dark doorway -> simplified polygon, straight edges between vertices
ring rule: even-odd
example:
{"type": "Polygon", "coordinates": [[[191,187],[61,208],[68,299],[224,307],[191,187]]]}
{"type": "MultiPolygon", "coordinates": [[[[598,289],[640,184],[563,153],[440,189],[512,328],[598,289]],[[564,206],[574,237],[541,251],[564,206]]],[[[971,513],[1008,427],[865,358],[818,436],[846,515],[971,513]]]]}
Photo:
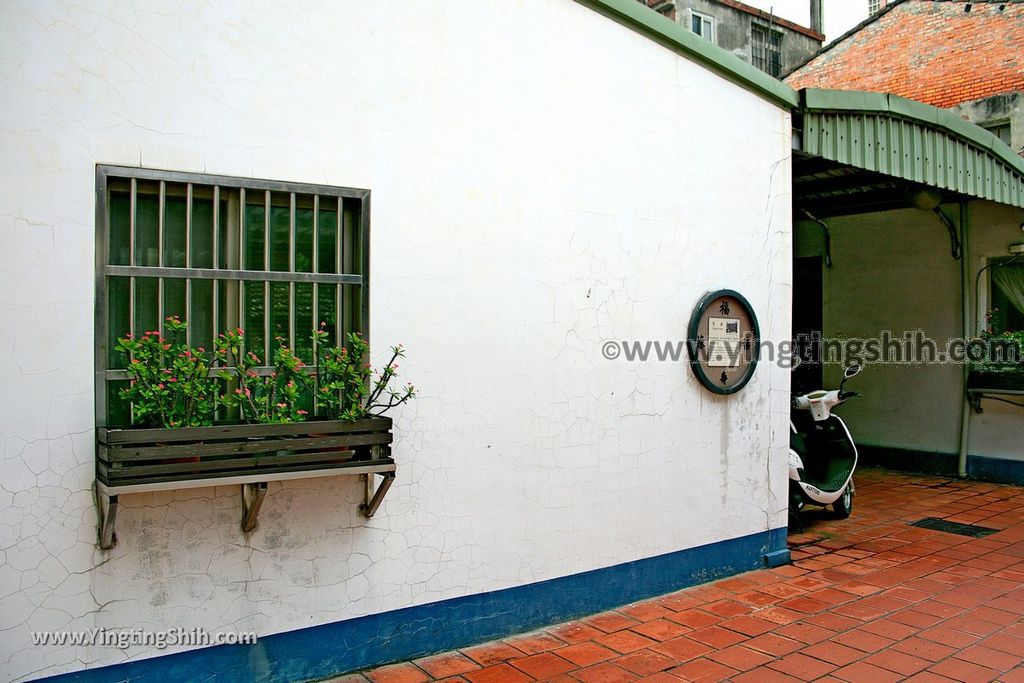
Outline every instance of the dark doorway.
{"type": "MultiPolygon", "coordinates": [[[[819,257],[796,257],[793,263],[793,300],[792,331],[794,344],[799,344],[801,339],[807,340],[820,339],[823,325],[823,259],[819,257]]],[[[792,392],[800,395],[823,387],[823,368],[817,350],[807,345],[793,347],[801,355],[802,363],[792,371],[792,392]]]]}

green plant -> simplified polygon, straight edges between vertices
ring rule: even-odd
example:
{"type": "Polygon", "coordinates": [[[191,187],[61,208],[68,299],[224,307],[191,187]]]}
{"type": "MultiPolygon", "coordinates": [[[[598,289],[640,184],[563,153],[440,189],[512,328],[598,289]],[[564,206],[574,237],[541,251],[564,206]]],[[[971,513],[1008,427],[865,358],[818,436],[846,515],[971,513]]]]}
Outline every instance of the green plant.
{"type": "Polygon", "coordinates": [[[321,327],[312,334],[315,351],[315,372],[317,379],[316,404],[321,413],[330,419],[353,421],[372,415],[382,415],[390,409],[411,400],[416,394],[415,386],[409,384],[400,390],[390,388],[391,383],[397,376],[397,359],[404,356],[404,350],[400,345],[391,347],[391,358],[381,371],[375,373],[369,361],[369,346],[359,333],[349,333],[346,346],[329,346],[325,324],[321,322],[321,327]]]}
{"type": "Polygon", "coordinates": [[[226,392],[222,398],[225,404],[231,407],[237,407],[243,420],[258,423],[290,423],[304,420],[308,412],[299,407],[300,394],[312,384],[312,378],[305,370],[305,364],[278,338],[279,345],[273,355],[274,370],[267,374],[261,374],[258,370],[262,365],[260,357],[245,348],[245,333],[240,328],[219,335],[215,343],[215,356],[221,368],[220,376],[229,382],[237,383],[237,387],[226,392]]]}
{"type": "Polygon", "coordinates": [[[137,426],[172,428],[210,425],[213,419],[219,384],[217,380],[208,376],[210,367],[203,348],[192,349],[184,341],[187,325],[174,315],[165,320],[166,338],[157,331],[148,331],[136,338],[131,333],[117,340],[116,349],[125,354],[128,360],[127,371],[130,381],[128,386],[120,390],[119,396],[131,402],[132,424],[137,426]]]}
{"type": "Polygon", "coordinates": [[[988,371],[1001,370],[1024,370],[1024,330],[1012,331],[1005,330],[997,331],[993,325],[994,313],[998,312],[998,309],[986,313],[986,329],[981,332],[980,338],[986,342],[988,357],[980,363],[981,369],[988,371]]]}

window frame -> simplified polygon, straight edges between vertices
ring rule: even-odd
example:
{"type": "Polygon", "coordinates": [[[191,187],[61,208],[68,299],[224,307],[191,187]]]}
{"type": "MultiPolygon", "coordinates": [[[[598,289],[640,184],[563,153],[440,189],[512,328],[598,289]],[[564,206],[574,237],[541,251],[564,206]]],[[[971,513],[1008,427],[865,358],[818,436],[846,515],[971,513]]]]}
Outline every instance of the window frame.
{"type": "Polygon", "coordinates": [[[717,28],[716,23],[716,18],[712,15],[690,9],[690,30],[703,39],[707,40],[713,44],[717,44],[716,38],[717,28]],[[703,33],[696,33],[693,29],[693,23],[695,18],[700,18],[702,30],[706,21],[710,31],[710,36],[703,33]]]}
{"type": "MultiPolygon", "coordinates": [[[[995,307],[997,296],[996,292],[998,288],[994,276],[994,270],[1003,265],[1018,265],[1024,267],[1024,260],[1016,261],[1011,258],[1001,256],[986,258],[986,271],[987,288],[985,292],[984,311],[990,311],[995,307]]],[[[1005,317],[1007,321],[1000,332],[1015,332],[1019,330],[1010,324],[1011,317],[1016,318],[1024,317],[1024,310],[1017,309],[1011,302],[1007,302],[1008,306],[1012,306],[1016,312],[1006,311],[999,318],[1005,317]]],[[[979,314],[981,328],[978,333],[989,327],[982,314],[979,314]]],[[[1023,325],[1020,329],[1024,329],[1023,325]]]]}
{"type": "Polygon", "coordinates": [[[750,42],[751,64],[763,72],[775,78],[781,78],[783,71],[783,50],[782,45],[784,34],[771,26],[755,22],[751,22],[750,42]],[[761,43],[763,50],[762,56],[757,54],[754,36],[758,31],[763,33],[764,38],[761,43]],[[778,73],[774,73],[766,68],[772,64],[771,58],[772,54],[777,54],[778,73]],[[777,36],[777,48],[772,45],[772,38],[777,36]],[[759,66],[758,61],[763,62],[765,67],[759,66]]]}
{"type": "MultiPolygon", "coordinates": [[[[215,282],[264,282],[266,292],[272,282],[290,284],[289,318],[293,334],[288,343],[295,344],[295,284],[312,282],[315,312],[318,285],[337,287],[335,302],[336,338],[340,344],[344,327],[342,286],[359,286],[359,291],[352,300],[359,306],[353,321],[369,344],[370,338],[370,190],[336,186],[102,164],[97,164],[95,172],[96,209],[94,230],[95,240],[94,413],[96,427],[108,427],[108,382],[127,379],[125,370],[109,367],[109,279],[113,277],[138,277],[185,280],[187,293],[195,280],[211,280],[215,282]],[[133,198],[129,236],[132,257],[128,265],[110,264],[111,229],[108,198],[111,178],[128,180],[132,188],[132,198],[138,181],[160,182],[161,226],[166,183],[184,184],[187,188],[186,209],[186,255],[191,249],[192,188],[197,185],[213,187],[214,219],[212,229],[212,268],[194,268],[187,254],[184,268],[163,265],[164,259],[160,258],[157,266],[139,266],[134,261],[136,218],[133,198]],[[272,193],[289,194],[289,271],[269,270],[270,243],[264,244],[265,270],[243,269],[243,230],[239,230],[238,268],[219,268],[218,250],[222,222],[218,217],[218,197],[221,188],[239,191],[240,203],[245,204],[245,191],[264,192],[266,205],[270,206],[272,193]],[[314,257],[310,272],[295,271],[296,195],[314,195],[314,251],[319,239],[317,228],[319,201],[321,197],[337,198],[339,229],[336,239],[339,260],[336,270],[343,271],[342,251],[351,245],[345,245],[343,217],[346,204],[354,203],[359,209],[352,225],[352,244],[358,244],[358,262],[350,265],[359,272],[318,273],[319,260],[314,257]]],[[[159,299],[160,327],[163,331],[164,304],[161,285],[159,299]]],[[[135,331],[134,300],[129,317],[130,331],[135,331]]],[[[214,315],[211,332],[215,335],[222,331],[214,315]]],[[[265,357],[261,374],[273,372],[265,357]]],[[[270,320],[269,299],[264,302],[264,316],[270,320]]],[[[239,295],[239,320],[245,308],[239,295]]],[[[162,256],[165,248],[162,235],[158,249],[162,256]]],[[[217,305],[216,283],[214,289],[214,309],[217,305]]]]}
{"type": "Polygon", "coordinates": [[[1001,118],[977,124],[981,128],[993,134],[998,139],[1004,142],[1009,146],[1012,145],[1012,122],[1010,118],[1001,118]],[[1004,140],[1000,133],[1002,130],[1006,130],[1006,139],[1004,140]]]}

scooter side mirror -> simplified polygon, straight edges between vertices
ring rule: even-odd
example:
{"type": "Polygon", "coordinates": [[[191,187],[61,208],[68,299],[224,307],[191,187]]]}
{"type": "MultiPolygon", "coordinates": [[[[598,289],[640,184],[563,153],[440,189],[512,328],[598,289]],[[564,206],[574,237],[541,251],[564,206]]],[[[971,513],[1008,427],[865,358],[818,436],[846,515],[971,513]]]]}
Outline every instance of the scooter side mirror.
{"type": "Polygon", "coordinates": [[[844,375],[846,379],[852,378],[861,372],[862,366],[857,363],[853,363],[846,368],[844,375]]]}

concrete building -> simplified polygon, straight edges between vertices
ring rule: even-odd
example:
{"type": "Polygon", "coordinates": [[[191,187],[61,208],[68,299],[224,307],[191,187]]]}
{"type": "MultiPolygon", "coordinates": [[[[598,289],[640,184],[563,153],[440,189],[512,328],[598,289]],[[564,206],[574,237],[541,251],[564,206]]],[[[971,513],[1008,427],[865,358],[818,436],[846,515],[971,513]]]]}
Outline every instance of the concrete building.
{"type": "MultiPolygon", "coordinates": [[[[763,564],[765,553],[785,550],[788,370],[764,362],[741,394],[714,397],[678,362],[609,361],[600,352],[605,340],[675,339],[706,291],[729,286],[747,294],[766,340],[789,336],[791,90],[724,53],[697,54],[689,33],[672,50],[653,40],[635,2],[407,2],[399,13],[386,1],[297,6],[218,1],[152,10],[123,1],[97,13],[91,3],[8,2],[0,6],[0,149],[6,161],[0,173],[0,341],[0,383],[8,400],[0,416],[4,481],[0,491],[0,679],[21,681],[69,672],[71,680],[195,680],[300,681],[515,632],[763,564]],[[120,495],[113,549],[98,548],[95,485],[98,413],[95,389],[111,373],[98,346],[129,330],[129,319],[97,332],[96,284],[127,266],[96,264],[96,235],[105,225],[134,182],[140,211],[164,184],[168,212],[191,194],[194,207],[219,188],[229,232],[240,189],[250,206],[270,191],[271,232],[293,192],[299,214],[308,198],[340,197],[370,222],[369,281],[345,279],[342,288],[369,286],[374,361],[383,361],[389,344],[405,344],[401,375],[415,382],[420,396],[394,416],[395,483],[374,518],[362,518],[363,485],[355,475],[270,481],[255,531],[241,532],[239,484],[120,495]],[[33,632],[179,628],[259,633],[258,645],[239,647],[72,644],[35,645],[33,632]]],[[[136,275],[136,316],[160,319],[147,306],[136,275]]],[[[137,245],[135,263],[151,256],[137,245]]]]}
{"type": "MultiPolygon", "coordinates": [[[[728,288],[746,295],[767,348],[783,349],[793,327],[793,205],[821,213],[819,198],[843,194],[842,177],[885,171],[891,178],[857,198],[899,212],[907,186],[936,188],[970,211],[959,216],[974,259],[1004,244],[1024,205],[1024,163],[980,129],[929,105],[797,91],[631,0],[490,0],[474,3],[408,2],[399,13],[385,0],[338,4],[207,2],[151,10],[130,2],[45,4],[26,0],[0,5],[0,149],[6,162],[0,170],[0,382],[8,400],[0,414],[0,587],[0,674],[13,681],[309,680],[497,638],[786,559],[789,366],[765,357],[738,394],[708,392],[685,362],[629,360],[607,352],[620,341],[678,340],[705,293],[728,288]],[[401,373],[419,386],[419,397],[396,415],[390,434],[395,484],[372,518],[358,513],[378,501],[356,476],[311,476],[308,465],[275,464],[270,479],[208,477],[204,469],[176,488],[149,486],[104,497],[114,390],[124,379],[109,342],[181,306],[211,334],[237,315],[254,334],[294,334],[308,283],[321,318],[369,334],[377,364],[398,341],[408,349],[401,373]],[[807,126],[838,136],[835,109],[879,127],[908,126],[1000,183],[973,183],[935,163],[877,169],[861,154],[847,158],[807,126]],[[164,633],[177,628],[211,635],[256,632],[257,644],[98,642],[87,634],[164,633]],[[115,503],[117,542],[107,536],[115,503]],[[300,255],[300,235],[317,236],[300,255]]],[[[926,241],[902,235],[906,251],[938,284],[903,292],[917,306],[937,311],[962,301],[960,270],[930,268],[948,253],[944,223],[927,212],[926,241]]],[[[155,474],[190,468],[231,423],[180,436],[179,458],[156,454],[155,474]]],[[[1021,424],[1006,421],[986,447],[996,463],[1013,460],[1021,424]]],[[[854,263],[855,236],[840,235],[836,273],[854,263]]],[[[894,158],[908,156],[919,137],[891,137],[894,158]]],[[[877,320],[867,305],[854,312],[866,330],[877,320]]]]}
{"type": "MultiPolygon", "coordinates": [[[[849,256],[831,268],[811,265],[804,291],[823,292],[825,312],[824,335],[858,335],[870,329],[925,330],[934,338],[977,335],[989,326],[985,315],[992,311],[994,328],[1018,330],[1024,307],[1010,300],[993,280],[995,270],[1020,268],[1008,247],[1024,241],[1024,214],[983,203],[962,203],[947,193],[940,209],[955,220],[969,222],[961,261],[939,257],[938,245],[945,237],[933,214],[908,207],[898,212],[876,210],[909,204],[914,188],[904,188],[904,197],[884,193],[885,178],[875,176],[874,203],[850,199],[858,194],[857,181],[849,178],[826,181],[845,183],[845,190],[811,200],[799,197],[820,185],[820,175],[795,183],[797,255],[821,254],[821,226],[805,221],[802,204],[819,220],[828,213],[833,249],[846,249],[849,256]],[[893,299],[904,301],[923,288],[936,296],[916,307],[891,306],[893,299]],[[956,282],[962,266],[964,283],[956,282]]],[[[1019,3],[894,0],[840,40],[829,45],[784,79],[796,88],[824,88],[897,94],[946,109],[954,116],[975,123],[992,134],[992,145],[1020,154],[1024,148],[1024,5],[1019,3]]],[[[962,470],[1017,483],[1024,478],[1020,407],[1013,404],[1024,383],[967,408],[961,366],[885,366],[865,382],[870,397],[849,407],[850,424],[871,459],[889,465],[946,473],[962,470]],[[896,394],[903,398],[895,411],[890,400],[896,394]],[[994,463],[990,459],[1008,459],[1016,464],[994,463]]],[[[860,127],[830,144],[856,144],[878,134],[860,127]]],[[[924,146],[913,155],[916,162],[957,163],[924,146]]],[[[868,101],[888,95],[857,94],[868,101]]],[[[864,150],[870,159],[878,152],[864,150]]]]}
{"type": "Polygon", "coordinates": [[[993,132],[1019,153],[1024,150],[1024,49],[1024,5],[1019,3],[989,2],[958,3],[929,0],[897,0],[887,3],[856,28],[797,67],[784,80],[795,88],[814,87],[872,91],[896,94],[943,108],[951,108],[959,115],[993,132]]]}
{"type": "Polygon", "coordinates": [[[640,0],[656,11],[688,28],[701,37],[746,61],[777,79],[820,49],[824,38],[821,28],[821,0],[811,0],[812,11],[810,28],[776,16],[771,13],[734,0],[640,0]]]}

